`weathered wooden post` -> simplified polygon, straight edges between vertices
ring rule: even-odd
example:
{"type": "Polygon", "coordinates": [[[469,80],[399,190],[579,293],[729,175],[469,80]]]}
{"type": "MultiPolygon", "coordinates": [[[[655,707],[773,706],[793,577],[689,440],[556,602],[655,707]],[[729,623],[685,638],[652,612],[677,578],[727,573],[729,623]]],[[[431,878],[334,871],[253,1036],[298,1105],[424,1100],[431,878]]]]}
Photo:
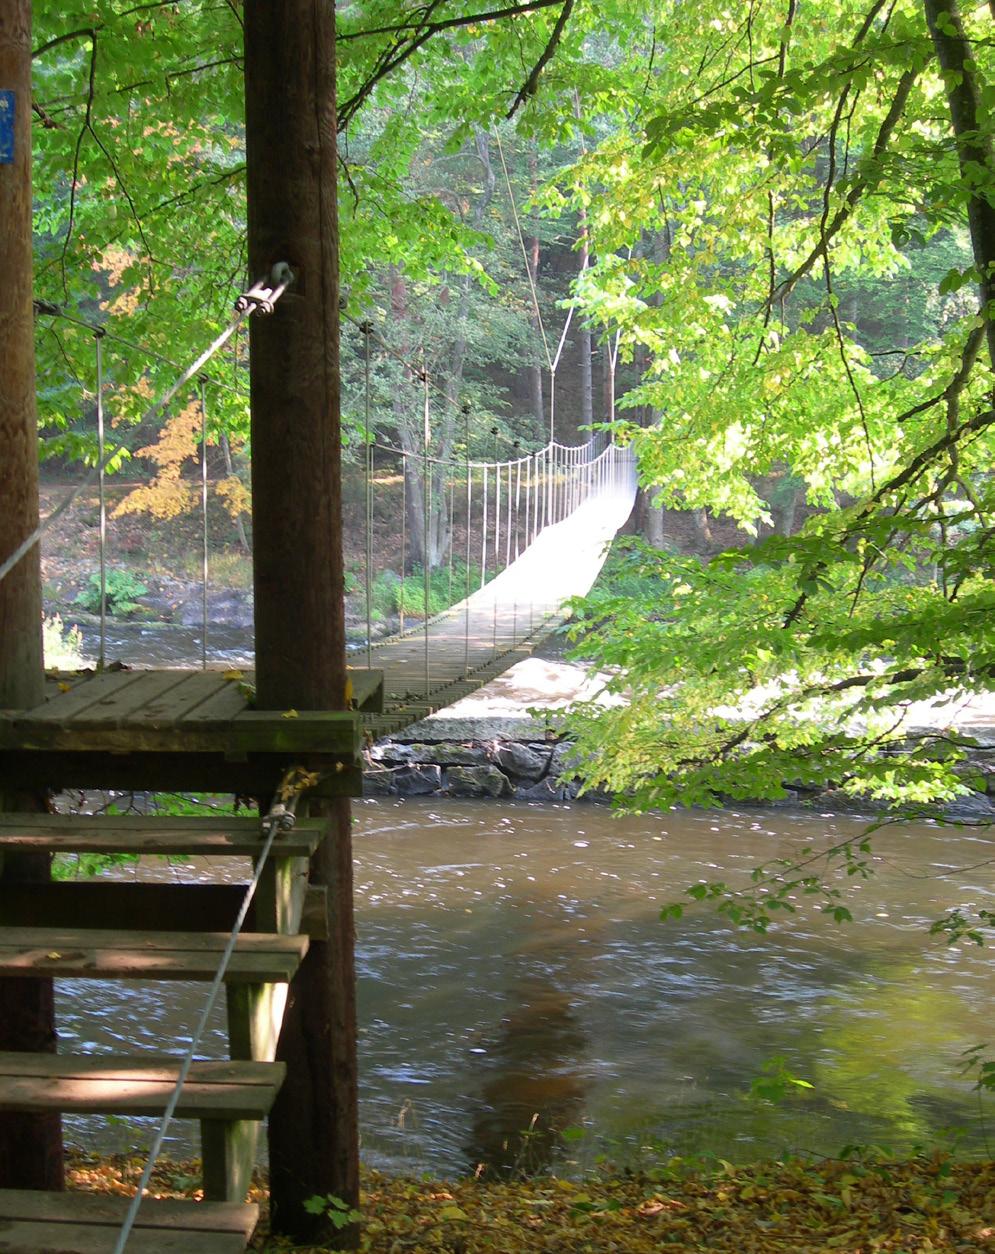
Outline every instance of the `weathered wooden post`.
{"type": "MultiPolygon", "coordinates": [[[[266,274],[275,263],[288,262],[296,279],[271,316],[253,318],[251,327],[252,468],[257,704],[262,709],[343,709],[346,703],[340,472],[334,3],[329,0],[246,0],[244,14],[249,266],[253,279],[266,274]]],[[[328,941],[314,942],[291,988],[278,1055],[288,1063],[288,1078],[269,1122],[271,1200],[274,1228],[301,1241],[355,1243],[355,1229],[339,1234],[325,1217],[308,1214],[303,1205],[310,1196],[331,1194],[354,1206],[358,1196],[358,1157],[350,803],[344,798],[326,802],[336,820],[335,833],[311,862],[311,883],[326,887],[328,941]]]]}
{"type": "MultiPolygon", "coordinates": [[[[0,559],[8,556],[37,527],[39,506],[32,289],[31,108],[31,0],[0,0],[0,277],[0,559]]],[[[35,546],[0,583],[0,707],[30,708],[43,700],[42,606],[39,549],[35,546]]],[[[55,1189],[62,1188],[62,1147],[59,1115],[0,1115],[0,1187],[55,1189]]],[[[0,980],[0,1050],[46,1051],[55,1049],[53,994],[51,979],[0,980]]],[[[0,855],[0,877],[6,884],[49,878],[49,855],[0,855]]],[[[41,805],[36,797],[0,796],[0,808],[29,809],[41,805]]]]}

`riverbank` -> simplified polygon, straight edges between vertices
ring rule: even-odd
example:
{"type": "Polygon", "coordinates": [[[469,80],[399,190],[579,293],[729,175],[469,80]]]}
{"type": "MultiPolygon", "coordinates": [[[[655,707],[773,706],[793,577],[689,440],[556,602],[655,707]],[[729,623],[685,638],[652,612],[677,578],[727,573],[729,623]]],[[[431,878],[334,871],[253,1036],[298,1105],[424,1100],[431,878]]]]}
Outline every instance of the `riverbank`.
{"type": "MultiPolygon", "coordinates": [[[[555,802],[582,800],[610,804],[611,796],[597,789],[582,793],[572,765],[572,745],[557,731],[557,715],[579,700],[620,701],[600,693],[604,681],[588,667],[564,660],[562,641],[554,638],[532,657],[522,661],[467,698],[367,748],[363,795],[408,797],[417,796],[555,802]]],[[[954,822],[995,822],[995,695],[984,693],[944,702],[919,703],[905,712],[910,742],[925,730],[952,732],[965,742],[962,775],[966,792],[941,808],[944,819],[954,822]]],[[[853,796],[841,789],[806,789],[787,781],[782,799],[756,802],[765,808],[782,808],[826,814],[874,818],[880,808],[870,799],[853,796]]],[[[753,804],[735,800],[735,808],[753,804]]]]}
{"type": "MultiPolygon", "coordinates": [[[[899,1161],[872,1154],[841,1160],[769,1162],[737,1167],[716,1161],[711,1171],[690,1170],[676,1159],[644,1171],[615,1174],[608,1170],[581,1182],[546,1176],[524,1180],[471,1179],[454,1182],[386,1176],[366,1170],[362,1178],[360,1248],[366,1254],[431,1251],[455,1254],[521,1254],[525,1249],[561,1254],[612,1250],[622,1254],[643,1254],[663,1248],[676,1254],[750,1254],[828,1254],[832,1251],[860,1254],[980,1254],[995,1247],[995,1164],[958,1162],[940,1154],[899,1161]]],[[[118,1195],[132,1192],[143,1166],[141,1159],[73,1153],[70,1161],[69,1188],[118,1195]]],[[[151,1192],[160,1197],[196,1197],[197,1162],[172,1162],[157,1166],[151,1192]]],[[[261,1205],[262,1219],[251,1249],[264,1252],[304,1250],[320,1254],[325,1247],[296,1247],[269,1235],[265,1176],[258,1176],[249,1198],[261,1205]]]]}

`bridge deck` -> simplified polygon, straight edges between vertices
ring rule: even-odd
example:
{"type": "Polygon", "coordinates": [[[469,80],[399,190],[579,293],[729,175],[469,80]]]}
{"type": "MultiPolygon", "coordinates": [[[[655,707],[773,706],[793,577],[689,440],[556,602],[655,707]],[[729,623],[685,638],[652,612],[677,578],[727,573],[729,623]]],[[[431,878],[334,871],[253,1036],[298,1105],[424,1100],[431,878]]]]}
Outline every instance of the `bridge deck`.
{"type": "Polygon", "coordinates": [[[621,476],[618,483],[584,502],[562,521],[546,526],[510,566],[464,601],[401,637],[374,645],[370,651],[372,665],[385,672],[383,713],[363,713],[363,725],[374,738],[394,731],[468,695],[527,655],[566,618],[564,601],[588,593],[602,568],[611,540],[628,519],[634,498],[634,483],[621,476]]]}

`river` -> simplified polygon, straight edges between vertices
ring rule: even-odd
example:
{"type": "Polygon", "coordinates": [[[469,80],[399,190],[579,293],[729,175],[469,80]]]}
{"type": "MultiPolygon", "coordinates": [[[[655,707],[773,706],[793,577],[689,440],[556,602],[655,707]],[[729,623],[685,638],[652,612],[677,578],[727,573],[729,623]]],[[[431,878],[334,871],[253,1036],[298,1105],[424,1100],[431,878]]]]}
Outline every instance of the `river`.
{"type": "MultiPolygon", "coordinates": [[[[712,1153],[734,1161],[790,1152],[837,1153],[846,1143],[879,1144],[901,1152],[948,1137],[980,1150],[985,1133],[976,1094],[957,1070],[963,1050],[989,1039],[995,976],[988,951],[929,939],[928,923],[951,905],[995,906],[994,841],[982,832],[906,824],[874,837],[874,877],[844,884],[854,923],[838,926],[802,900],[798,914],[766,936],[738,933],[704,910],[663,924],[659,909],[701,878],[744,881],[755,864],[835,841],[860,829],[854,820],[763,811],[683,812],[618,820],[596,805],[507,805],[425,800],[355,802],[362,1151],[374,1166],[405,1173],[461,1174],[484,1162],[490,1170],[580,1170],[601,1153],[630,1164],[661,1155],[712,1153]],[[795,1087],[777,1105],[748,1097],[750,1083],[776,1057],[811,1089],[795,1087]]],[[[66,981],[58,986],[62,1046],[103,1052],[185,1046],[206,992],[204,986],[163,984],[146,987],[66,981]]],[[[111,1150],[142,1146],[151,1135],[147,1121],[67,1120],[69,1138],[111,1150]]],[[[169,1148],[176,1154],[195,1148],[195,1128],[180,1123],[169,1148]]],[[[223,1017],[219,1012],[205,1055],[224,1054],[223,1017]]],[[[159,863],[138,873],[178,877],[182,870],[159,863]]]]}

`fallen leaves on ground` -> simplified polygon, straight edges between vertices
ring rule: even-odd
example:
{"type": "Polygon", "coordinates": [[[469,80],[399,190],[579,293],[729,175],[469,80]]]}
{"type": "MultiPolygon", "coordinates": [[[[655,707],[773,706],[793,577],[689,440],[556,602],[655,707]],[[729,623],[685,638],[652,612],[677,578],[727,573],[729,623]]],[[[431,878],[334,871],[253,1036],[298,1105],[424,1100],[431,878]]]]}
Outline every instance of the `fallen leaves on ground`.
{"type": "MultiPolygon", "coordinates": [[[[520,1181],[418,1181],[363,1171],[361,1250],[369,1254],[413,1254],[436,1251],[452,1254],[520,1254],[523,1250],[559,1254],[698,1254],[952,1254],[995,1253],[995,1163],[955,1162],[942,1154],[903,1162],[879,1159],[723,1165],[720,1171],[666,1179],[667,1173],[600,1175],[581,1182],[549,1177],[520,1181]]],[[[122,1194],[132,1191],[143,1167],[141,1159],[76,1154],[68,1177],[71,1188],[122,1194]]],[[[163,1162],[154,1172],[151,1191],[156,1195],[198,1197],[199,1164],[163,1162]]],[[[265,1182],[260,1178],[250,1197],[261,1204],[264,1216],[251,1248],[269,1254],[292,1250],[320,1254],[324,1247],[296,1246],[267,1235],[265,1182]]]]}

